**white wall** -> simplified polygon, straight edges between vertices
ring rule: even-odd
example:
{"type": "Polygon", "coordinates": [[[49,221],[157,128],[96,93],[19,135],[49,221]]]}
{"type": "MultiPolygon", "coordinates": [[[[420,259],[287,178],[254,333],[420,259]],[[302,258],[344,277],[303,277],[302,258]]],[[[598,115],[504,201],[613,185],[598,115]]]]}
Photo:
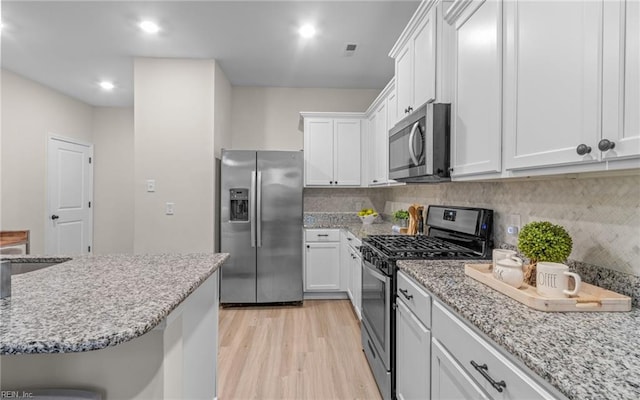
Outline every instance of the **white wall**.
{"type": "Polygon", "coordinates": [[[134,113],[132,108],[111,108],[95,107],[93,115],[94,149],[94,233],[93,250],[95,254],[124,253],[133,253],[134,231],[134,113]]]}
{"type": "Polygon", "coordinates": [[[298,128],[300,111],[364,112],[379,93],[379,89],[332,89],[310,88],[246,87],[234,87],[232,94],[232,149],[284,150],[299,150],[303,148],[303,134],[298,128]]]}
{"type": "Polygon", "coordinates": [[[134,253],[165,253],[211,252],[214,248],[214,93],[215,61],[206,60],[151,59],[137,58],[134,63],[134,108],[135,118],[134,161],[135,166],[134,253]],[[156,189],[155,193],[147,193],[145,187],[146,179],[156,179],[156,189]],[[170,216],[165,214],[165,202],[175,202],[175,214],[170,216]]]}
{"type": "Polygon", "coordinates": [[[0,143],[1,150],[1,183],[0,230],[30,230],[31,250],[32,254],[43,254],[45,249],[44,236],[45,223],[48,212],[46,205],[46,152],[48,135],[52,134],[91,143],[93,139],[92,128],[92,107],[9,71],[2,69],[2,115],[0,143]]]}

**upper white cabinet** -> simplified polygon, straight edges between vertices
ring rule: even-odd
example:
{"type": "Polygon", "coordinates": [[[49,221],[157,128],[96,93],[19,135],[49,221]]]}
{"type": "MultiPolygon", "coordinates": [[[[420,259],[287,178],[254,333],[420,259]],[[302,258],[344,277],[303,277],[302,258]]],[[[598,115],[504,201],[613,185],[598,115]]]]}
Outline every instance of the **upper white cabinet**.
{"type": "Polygon", "coordinates": [[[354,114],[300,113],[304,120],[304,149],[305,171],[305,186],[360,186],[361,182],[361,125],[364,114],[354,114]]]}
{"type": "Polygon", "coordinates": [[[388,159],[389,131],[392,127],[390,120],[394,118],[392,109],[395,107],[395,89],[393,78],[368,109],[366,113],[368,117],[368,130],[365,142],[368,144],[367,164],[367,177],[366,186],[374,186],[385,185],[396,182],[388,179],[388,159]]]}
{"type": "Polygon", "coordinates": [[[538,2],[514,0],[504,2],[504,38],[505,42],[504,101],[503,113],[504,125],[505,170],[513,170],[573,164],[586,164],[640,154],[640,134],[638,128],[638,92],[640,67],[638,63],[638,1],[568,1],[538,2]]]}
{"type": "MultiPolygon", "coordinates": [[[[614,142],[614,147],[601,155],[606,161],[638,156],[640,152],[640,98],[640,2],[635,0],[625,1],[604,1],[604,42],[607,46],[603,50],[604,54],[603,67],[603,105],[602,138],[614,142]]],[[[604,141],[602,148],[606,145],[604,141]]]]}
{"type": "Polygon", "coordinates": [[[409,23],[392,49],[389,56],[395,59],[396,83],[397,118],[401,119],[415,109],[419,108],[424,103],[435,100],[436,96],[436,12],[435,1],[422,1],[409,23]]]}
{"type": "Polygon", "coordinates": [[[501,119],[502,95],[501,91],[502,69],[502,2],[498,0],[457,1],[447,12],[446,19],[454,28],[452,43],[453,94],[451,135],[452,151],[452,178],[464,176],[501,172],[501,119]]]}

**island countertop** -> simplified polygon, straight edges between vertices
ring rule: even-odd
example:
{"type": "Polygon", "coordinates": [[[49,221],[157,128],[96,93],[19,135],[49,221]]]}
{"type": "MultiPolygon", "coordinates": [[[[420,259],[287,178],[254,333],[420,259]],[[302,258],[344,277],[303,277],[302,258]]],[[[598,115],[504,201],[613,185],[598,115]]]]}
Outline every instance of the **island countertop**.
{"type": "Polygon", "coordinates": [[[198,254],[116,255],[67,257],[9,256],[3,258],[16,263],[27,263],[40,262],[46,263],[65,262],[35,271],[12,276],[12,298],[0,300],[0,355],[36,353],[56,353],[79,352],[100,349],[128,341],[142,335],[157,326],[160,322],[223,264],[230,255],[224,253],[204,253],[198,254]]]}
{"type": "Polygon", "coordinates": [[[479,330],[570,399],[640,399],[640,309],[634,308],[629,312],[577,312],[569,313],[536,311],[512,299],[465,275],[462,261],[398,261],[398,267],[421,284],[468,323],[479,330]]]}

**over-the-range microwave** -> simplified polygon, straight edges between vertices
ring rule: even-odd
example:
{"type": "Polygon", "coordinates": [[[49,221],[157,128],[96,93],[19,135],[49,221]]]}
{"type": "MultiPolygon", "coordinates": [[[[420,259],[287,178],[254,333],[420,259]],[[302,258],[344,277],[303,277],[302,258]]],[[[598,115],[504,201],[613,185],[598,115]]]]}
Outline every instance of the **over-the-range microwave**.
{"type": "Polygon", "coordinates": [[[389,144],[389,178],[402,182],[417,183],[432,183],[450,180],[450,104],[440,103],[428,103],[396,124],[390,131],[389,144]]]}

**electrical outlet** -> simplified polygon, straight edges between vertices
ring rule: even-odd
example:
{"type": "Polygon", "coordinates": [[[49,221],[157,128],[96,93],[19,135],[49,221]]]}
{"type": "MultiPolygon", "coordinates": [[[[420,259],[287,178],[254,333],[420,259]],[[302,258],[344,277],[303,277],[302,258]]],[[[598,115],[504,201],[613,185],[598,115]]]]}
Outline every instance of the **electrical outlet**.
{"type": "Polygon", "coordinates": [[[150,179],[146,181],[146,188],[147,192],[155,192],[155,184],[156,184],[155,180],[151,179],[150,179]]]}
{"type": "Polygon", "coordinates": [[[165,210],[165,214],[168,215],[174,215],[174,210],[175,204],[171,202],[167,202],[166,205],[165,210]]]}
{"type": "Polygon", "coordinates": [[[513,245],[517,245],[518,236],[520,231],[521,225],[521,219],[519,214],[511,214],[506,216],[505,223],[505,239],[506,243],[513,245]]]}

